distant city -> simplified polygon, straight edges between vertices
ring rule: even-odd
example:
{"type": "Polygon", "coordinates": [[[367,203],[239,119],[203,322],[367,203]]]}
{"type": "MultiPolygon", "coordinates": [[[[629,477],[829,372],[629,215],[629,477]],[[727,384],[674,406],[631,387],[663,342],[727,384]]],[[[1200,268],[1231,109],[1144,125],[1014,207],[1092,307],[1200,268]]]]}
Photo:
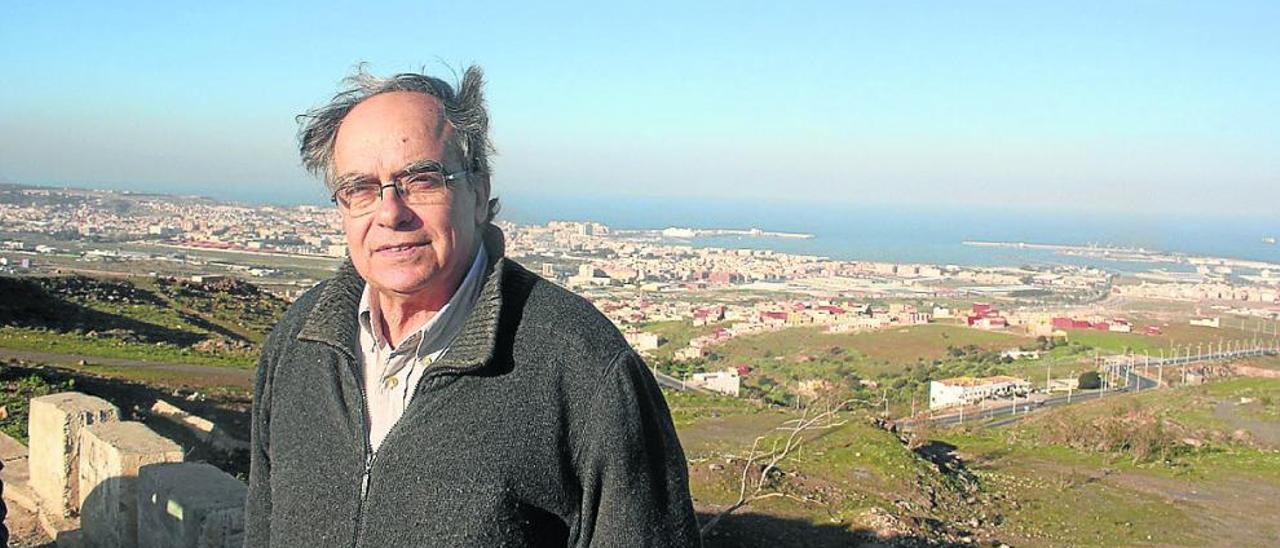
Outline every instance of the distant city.
{"type": "MultiPolygon", "coordinates": [[[[686,240],[706,235],[804,239],[813,235],[753,229],[699,229],[676,227],[621,231],[588,219],[529,225],[498,221],[508,240],[508,253],[549,279],[586,295],[626,332],[640,351],[658,348],[656,337],[635,327],[655,322],[681,320],[704,324],[726,322],[725,327],[692,344],[680,357],[701,357],[702,347],[740,335],[799,325],[822,325],[835,332],[877,329],[963,316],[945,303],[961,300],[999,300],[1007,303],[1000,315],[982,314],[974,327],[1000,329],[1015,327],[1033,335],[1053,332],[1052,319],[1063,307],[1084,306],[1111,296],[1189,301],[1212,300],[1237,304],[1241,314],[1275,318],[1280,297],[1280,265],[1263,262],[1172,254],[1144,249],[1003,242],[965,242],[973,246],[1035,248],[1078,257],[1151,263],[1151,270],[1125,275],[1088,265],[1068,265],[987,267],[847,260],[758,249],[695,247],[686,240]],[[1169,272],[1161,264],[1191,264],[1195,272],[1169,272]],[[885,300],[911,301],[890,307],[871,305],[885,300]]],[[[291,207],[237,205],[199,197],[7,185],[0,188],[0,268],[12,273],[50,274],[68,272],[246,278],[286,298],[295,298],[327,275],[347,253],[333,208],[307,205],[291,207]]]]}

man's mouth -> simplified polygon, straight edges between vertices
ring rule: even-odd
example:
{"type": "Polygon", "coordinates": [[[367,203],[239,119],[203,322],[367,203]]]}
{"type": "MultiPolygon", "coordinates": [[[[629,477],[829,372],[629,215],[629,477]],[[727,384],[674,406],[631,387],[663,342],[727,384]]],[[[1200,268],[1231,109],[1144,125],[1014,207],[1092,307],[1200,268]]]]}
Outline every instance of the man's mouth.
{"type": "Polygon", "coordinates": [[[426,242],[408,242],[410,243],[391,244],[380,246],[375,249],[375,252],[387,252],[392,253],[408,251],[408,250],[426,245],[426,242]]]}

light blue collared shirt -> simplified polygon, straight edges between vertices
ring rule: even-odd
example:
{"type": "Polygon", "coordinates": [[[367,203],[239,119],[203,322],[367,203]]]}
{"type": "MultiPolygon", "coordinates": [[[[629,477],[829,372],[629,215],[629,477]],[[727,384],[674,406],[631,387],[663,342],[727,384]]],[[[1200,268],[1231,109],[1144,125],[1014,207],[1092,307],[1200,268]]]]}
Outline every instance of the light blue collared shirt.
{"type": "Polygon", "coordinates": [[[479,295],[487,259],[485,248],[480,244],[470,269],[449,301],[429,320],[393,348],[382,337],[382,319],[379,308],[373,305],[375,301],[372,288],[366,283],[359,305],[358,320],[360,329],[361,363],[366,398],[369,441],[375,451],[409,404],[425,369],[441,357],[461,330],[479,295]]]}

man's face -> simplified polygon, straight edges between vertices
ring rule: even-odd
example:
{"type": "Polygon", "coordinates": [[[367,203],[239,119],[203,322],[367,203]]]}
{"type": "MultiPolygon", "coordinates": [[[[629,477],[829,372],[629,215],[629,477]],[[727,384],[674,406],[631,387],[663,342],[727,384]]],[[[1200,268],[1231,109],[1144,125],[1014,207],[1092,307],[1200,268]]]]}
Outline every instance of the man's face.
{"type": "MultiPolygon", "coordinates": [[[[474,175],[459,178],[452,186],[446,203],[427,205],[409,205],[391,188],[385,189],[375,211],[357,217],[343,211],[341,215],[352,262],[360,275],[378,292],[425,299],[428,306],[439,306],[446,302],[466,272],[479,227],[487,212],[488,178],[474,175]]],[[[438,161],[449,174],[463,169],[461,154],[448,144],[453,133],[437,99],[423,94],[408,92],[390,92],[373,96],[358,105],[344,118],[335,140],[334,169],[339,180],[361,178],[390,185],[395,174],[411,164],[427,160],[438,161]]]]}

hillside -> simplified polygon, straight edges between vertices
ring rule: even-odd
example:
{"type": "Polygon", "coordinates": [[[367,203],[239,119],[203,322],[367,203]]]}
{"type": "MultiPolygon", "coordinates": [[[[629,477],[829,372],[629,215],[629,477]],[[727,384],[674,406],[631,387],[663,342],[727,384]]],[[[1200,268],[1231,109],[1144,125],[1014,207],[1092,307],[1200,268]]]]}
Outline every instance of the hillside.
{"type": "MultiPolygon", "coordinates": [[[[1119,396],[1035,414],[1015,426],[987,429],[980,426],[899,434],[881,428],[865,409],[843,414],[839,426],[812,432],[794,455],[782,460],[766,484],[780,494],[740,509],[717,525],[707,540],[709,546],[837,546],[869,541],[894,545],[965,543],[1049,546],[1178,545],[1265,545],[1280,534],[1280,442],[1280,379],[1233,378],[1203,385],[1119,396]]],[[[733,400],[668,394],[689,461],[694,502],[704,522],[735,501],[752,439],[764,434],[766,447],[787,433],[776,428],[800,416],[798,411],[759,408],[733,400]]]]}
{"type": "MultiPolygon", "coordinates": [[[[840,413],[834,425],[802,434],[803,443],[766,475],[764,497],[726,516],[706,535],[707,546],[839,546],[890,540],[897,544],[955,543],[973,540],[978,526],[990,518],[982,509],[986,496],[970,474],[949,464],[947,454],[927,445],[913,448],[895,433],[883,428],[864,410],[840,413]]],[[[767,459],[748,462],[755,436],[765,435],[758,448],[765,451],[786,443],[788,425],[803,415],[793,411],[747,410],[737,414],[719,414],[678,428],[689,463],[691,489],[700,521],[705,525],[737,500],[745,470],[752,483],[764,473],[767,459]]],[[[690,396],[674,396],[672,405],[678,417],[690,396]]]]}
{"type": "Polygon", "coordinates": [[[29,278],[0,277],[0,293],[6,297],[0,304],[0,348],[108,358],[121,358],[152,362],[183,363],[251,367],[266,333],[282,315],[288,303],[248,283],[232,280],[207,285],[164,278],[99,279],[76,275],[59,277],[29,278]]]}

